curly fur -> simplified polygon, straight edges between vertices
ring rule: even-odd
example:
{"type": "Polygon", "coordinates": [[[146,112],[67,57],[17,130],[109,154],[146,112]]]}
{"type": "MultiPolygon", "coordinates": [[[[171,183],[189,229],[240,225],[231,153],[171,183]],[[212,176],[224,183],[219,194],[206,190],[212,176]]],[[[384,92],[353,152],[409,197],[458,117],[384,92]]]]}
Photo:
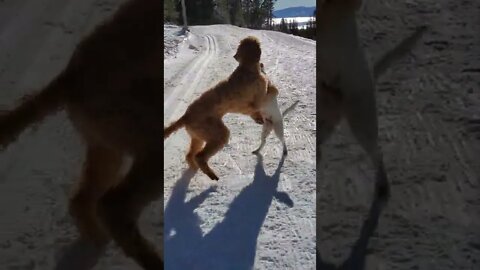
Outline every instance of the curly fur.
{"type": "Polygon", "coordinates": [[[268,81],[261,71],[259,60],[261,55],[261,50],[259,41],[254,37],[247,37],[241,41],[234,58],[239,62],[239,65],[228,78],[220,82],[205,92],[188,107],[184,115],[179,119],[164,129],[164,139],[180,128],[185,127],[191,138],[191,142],[190,149],[186,155],[186,159],[191,169],[195,169],[199,168],[213,180],[218,180],[218,177],[208,165],[208,160],[225,146],[229,138],[229,131],[222,121],[222,117],[228,113],[237,113],[249,115],[253,115],[257,113],[264,103],[270,97],[267,93],[267,85],[268,81]]]}
{"type": "Polygon", "coordinates": [[[130,0],[120,7],[114,16],[98,27],[77,46],[66,68],[50,83],[42,90],[24,100],[12,110],[3,113],[0,117],[0,145],[4,148],[15,141],[20,133],[31,125],[60,110],[65,109],[71,121],[85,142],[87,150],[82,176],[70,200],[70,211],[73,216],[82,238],[94,243],[98,248],[104,248],[112,238],[126,253],[145,269],[163,269],[163,261],[151,245],[141,234],[137,225],[137,219],[143,208],[163,194],[162,180],[158,165],[162,159],[162,143],[157,140],[164,134],[160,126],[163,100],[162,88],[163,84],[161,67],[163,62],[163,24],[160,19],[163,8],[162,2],[157,0],[130,0]],[[120,175],[121,166],[126,155],[133,158],[133,165],[125,177],[120,175]]]}

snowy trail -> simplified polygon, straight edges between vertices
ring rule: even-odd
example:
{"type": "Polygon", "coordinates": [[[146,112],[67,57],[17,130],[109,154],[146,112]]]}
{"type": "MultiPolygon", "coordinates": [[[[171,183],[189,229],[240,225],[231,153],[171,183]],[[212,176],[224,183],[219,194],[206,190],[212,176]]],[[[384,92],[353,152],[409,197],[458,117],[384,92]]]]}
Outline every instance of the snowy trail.
{"type": "Polygon", "coordinates": [[[165,118],[171,120],[172,114],[176,113],[174,107],[174,101],[179,99],[183,97],[187,97],[193,94],[193,91],[195,91],[197,85],[205,73],[205,68],[213,58],[218,50],[215,39],[212,35],[207,35],[204,37],[206,45],[205,51],[192,62],[187,68],[188,69],[182,71],[183,75],[180,79],[177,78],[178,82],[177,86],[174,88],[165,100],[164,104],[165,118]]]}
{"type": "MultiPolygon", "coordinates": [[[[259,32],[228,26],[193,27],[192,47],[181,48],[178,57],[166,59],[165,82],[165,123],[178,117],[196,96],[219,80],[225,78],[237,65],[232,56],[238,43],[248,33],[258,35],[265,47],[264,58],[266,68],[281,90],[280,103],[283,109],[294,100],[291,96],[298,96],[302,102],[286,121],[286,138],[292,154],[284,161],[280,175],[270,176],[280,163],[281,146],[273,136],[268,140],[264,157],[265,176],[260,162],[255,174],[256,157],[250,153],[257,144],[262,129],[246,116],[229,116],[224,119],[232,132],[231,142],[212,161],[212,165],[222,177],[221,183],[214,183],[198,174],[190,180],[178,180],[184,168],[184,151],[188,144],[184,131],[179,132],[165,143],[165,201],[174,214],[183,219],[198,215],[203,219],[192,228],[201,230],[201,254],[211,254],[230,229],[235,229],[239,235],[229,236],[231,251],[225,250],[217,262],[206,260],[204,266],[214,263],[227,263],[228,255],[247,250],[249,255],[241,258],[244,264],[255,263],[255,268],[264,269],[313,269],[315,248],[315,183],[313,135],[314,119],[314,44],[302,47],[299,57],[280,60],[276,42],[289,44],[290,37],[268,39],[259,32]],[[281,76],[282,72],[289,71],[290,62],[303,65],[309,73],[281,76]],[[201,196],[186,205],[192,212],[182,212],[182,203],[173,204],[184,195],[187,200],[197,195],[201,196]],[[310,118],[303,118],[295,114],[307,114],[310,118]],[[273,72],[275,60],[279,65],[273,72]],[[293,218],[290,211],[299,217],[293,218]],[[241,239],[246,241],[235,245],[241,239]]],[[[82,166],[84,148],[64,112],[47,118],[35,131],[26,131],[19,140],[0,154],[0,269],[54,269],[61,253],[74,242],[78,235],[67,209],[68,197],[82,166]]],[[[17,0],[0,1],[0,109],[10,109],[19,98],[42,87],[63,69],[79,40],[95,26],[113,13],[123,1],[111,0],[17,0]]],[[[147,237],[162,249],[162,199],[151,205],[141,217],[140,224],[147,237]]],[[[134,270],[139,268],[115,246],[111,244],[94,269],[134,270]]],[[[192,263],[201,259],[190,256],[192,263]]],[[[189,245],[185,252],[192,251],[193,246],[189,245]]],[[[182,250],[178,256],[188,256],[182,250]]]]}
{"type": "Polygon", "coordinates": [[[358,19],[361,39],[372,61],[409,34],[417,27],[425,24],[430,27],[410,54],[396,62],[379,80],[377,86],[377,101],[379,113],[379,136],[391,185],[392,195],[388,204],[378,216],[377,202],[373,200],[373,179],[374,171],[367,157],[351,134],[346,123],[342,124],[329,141],[322,147],[323,159],[318,169],[319,183],[317,190],[317,245],[321,254],[321,260],[317,264],[328,269],[363,269],[368,270],[399,269],[480,269],[480,233],[480,187],[479,183],[480,169],[478,161],[480,146],[477,133],[470,129],[470,124],[480,118],[479,72],[474,69],[479,66],[478,12],[480,7],[478,0],[457,1],[451,0],[423,1],[368,0],[358,19]],[[352,261],[365,262],[364,268],[336,268],[352,261]],[[364,249],[358,247],[366,242],[368,246],[364,249]]]}
{"type": "MultiPolygon", "coordinates": [[[[0,269],[10,270],[17,269],[54,269],[59,256],[77,237],[77,232],[67,210],[68,197],[82,166],[84,150],[81,141],[63,112],[46,119],[33,133],[31,128],[23,133],[18,141],[0,154],[0,269]]],[[[70,0],[0,0],[0,109],[9,109],[24,95],[40,89],[62,70],[80,39],[102,21],[110,16],[124,0],[86,0],[82,1],[70,0]]],[[[95,269],[139,269],[114,246],[106,254],[95,269]]],[[[153,222],[143,222],[147,228],[150,224],[158,230],[158,216],[153,222]]]]}
{"type": "MultiPolygon", "coordinates": [[[[273,135],[268,139],[263,158],[250,154],[259,142],[261,127],[253,122],[249,117],[240,115],[228,115],[223,119],[231,132],[230,141],[226,147],[211,160],[211,165],[221,178],[217,184],[202,174],[191,175],[185,168],[184,154],[188,147],[188,138],[182,129],[165,141],[165,252],[167,269],[261,269],[315,269],[315,139],[314,135],[315,119],[315,43],[302,41],[295,37],[268,31],[258,31],[223,25],[191,27],[192,35],[205,41],[195,60],[184,69],[183,76],[177,75],[165,85],[165,119],[172,121],[181,115],[191,101],[209,87],[230,74],[237,65],[233,56],[240,40],[249,35],[258,36],[262,45],[262,60],[270,77],[280,89],[279,103],[283,109],[299,98],[301,104],[286,118],[286,137],[290,152],[286,160],[281,160],[281,145],[273,135]]],[[[176,58],[164,61],[166,70],[183,64],[181,55],[176,58]]]]}

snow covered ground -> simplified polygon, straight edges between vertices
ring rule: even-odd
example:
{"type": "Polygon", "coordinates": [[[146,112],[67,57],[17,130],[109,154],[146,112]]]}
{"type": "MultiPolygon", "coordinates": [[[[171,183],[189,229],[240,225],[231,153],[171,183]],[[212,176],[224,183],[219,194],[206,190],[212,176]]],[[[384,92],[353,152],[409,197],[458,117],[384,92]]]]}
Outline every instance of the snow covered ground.
{"type": "MultiPolygon", "coordinates": [[[[282,165],[279,176],[274,174],[280,162],[280,144],[273,135],[268,141],[262,163],[249,152],[257,145],[261,128],[246,116],[230,115],[224,118],[231,131],[231,141],[212,161],[212,166],[222,179],[216,184],[199,173],[193,177],[184,173],[184,156],[188,143],[184,131],[180,131],[165,142],[165,201],[157,200],[142,217],[141,224],[146,234],[161,248],[163,226],[167,232],[165,252],[170,269],[184,269],[193,263],[199,269],[236,269],[240,266],[254,264],[254,269],[326,269],[345,263],[343,269],[358,269],[366,261],[365,269],[471,270],[480,268],[480,195],[478,158],[480,151],[479,34],[479,1],[434,0],[420,1],[369,0],[359,17],[361,35],[369,56],[374,60],[419,25],[428,24],[431,28],[410,55],[399,61],[378,81],[380,138],[392,187],[392,198],[384,209],[373,200],[372,166],[344,124],[324,147],[324,161],[315,170],[315,42],[269,31],[255,31],[224,25],[194,27],[187,43],[182,36],[175,36],[176,26],[166,26],[165,71],[166,123],[178,117],[194,97],[230,73],[236,65],[232,56],[239,40],[249,34],[260,37],[263,49],[262,60],[270,77],[280,88],[280,103],[283,109],[299,98],[301,103],[286,119],[286,140],[291,152],[282,165]],[[315,264],[315,245],[320,251],[320,260],[315,264]],[[163,207],[165,211],[166,224],[159,215],[163,207]]],[[[83,151],[80,141],[63,113],[47,118],[35,131],[26,131],[17,142],[0,154],[0,269],[53,269],[58,256],[78,235],[66,210],[68,194],[80,170],[83,151]]],[[[10,108],[22,96],[40,88],[61,71],[81,37],[114,11],[123,0],[2,0],[0,4],[0,110],[10,108]]],[[[112,245],[95,270],[113,270],[141,269],[112,245]]]]}
{"type": "MultiPolygon", "coordinates": [[[[0,154],[0,270],[29,269],[50,270],[55,268],[56,261],[65,248],[77,238],[77,232],[67,211],[68,196],[81,169],[84,150],[79,138],[63,112],[46,119],[33,133],[31,128],[21,136],[18,141],[0,154]]],[[[24,95],[40,89],[64,68],[74,48],[81,38],[100,22],[111,15],[123,1],[113,0],[5,0],[0,2],[0,110],[11,108],[24,95]]],[[[95,269],[100,270],[140,269],[117,248],[113,244],[95,269]]],[[[142,225],[149,236],[161,246],[161,224],[159,214],[161,210],[161,201],[147,210],[142,220],[142,225]]]]}
{"type": "Polygon", "coordinates": [[[396,62],[377,83],[377,102],[379,107],[380,142],[384,151],[385,162],[391,185],[391,198],[387,206],[382,209],[373,198],[373,169],[366,156],[344,123],[327,144],[322,148],[324,160],[317,171],[319,182],[317,189],[317,243],[321,256],[316,265],[321,269],[403,270],[407,269],[432,270],[463,269],[467,270],[480,269],[480,145],[479,141],[480,97],[480,70],[479,1],[432,0],[422,1],[368,0],[359,16],[360,36],[372,60],[376,59],[389,48],[411,33],[414,27],[427,24],[430,28],[411,54],[396,62]],[[342,268],[332,267],[343,264],[342,268]]]}
{"type": "Polygon", "coordinates": [[[186,167],[184,155],[190,143],[184,129],[173,135],[165,142],[165,255],[167,269],[253,269],[315,269],[315,190],[316,186],[315,153],[315,42],[277,32],[252,30],[226,25],[192,26],[188,40],[179,46],[178,53],[165,59],[165,123],[169,123],[180,116],[191,101],[217,82],[230,74],[238,64],[233,57],[240,40],[251,34],[261,39],[262,57],[267,73],[280,89],[279,104],[284,109],[298,99],[300,104],[285,120],[285,132],[290,155],[281,162],[281,144],[273,135],[268,139],[262,159],[250,153],[259,145],[261,126],[256,124],[247,116],[230,114],[223,118],[231,133],[229,144],[211,160],[211,165],[220,177],[220,182],[214,182],[200,172],[193,176],[183,172],[186,167]]]}

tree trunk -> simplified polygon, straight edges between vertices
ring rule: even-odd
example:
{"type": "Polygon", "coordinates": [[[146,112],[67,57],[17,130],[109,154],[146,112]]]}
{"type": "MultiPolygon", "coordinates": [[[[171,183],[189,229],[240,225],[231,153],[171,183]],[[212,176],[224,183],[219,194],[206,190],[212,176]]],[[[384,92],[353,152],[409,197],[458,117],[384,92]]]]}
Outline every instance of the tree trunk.
{"type": "Polygon", "coordinates": [[[182,8],[182,15],[184,24],[183,29],[183,30],[185,33],[188,29],[187,19],[186,12],[185,0],[181,0],[182,8]]]}

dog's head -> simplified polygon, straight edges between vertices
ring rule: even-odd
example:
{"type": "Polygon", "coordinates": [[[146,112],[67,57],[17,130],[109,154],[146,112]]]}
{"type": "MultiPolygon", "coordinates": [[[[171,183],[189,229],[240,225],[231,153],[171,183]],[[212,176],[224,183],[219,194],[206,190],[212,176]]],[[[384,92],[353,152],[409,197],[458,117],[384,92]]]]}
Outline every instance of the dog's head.
{"type": "Polygon", "coordinates": [[[233,57],[241,64],[255,64],[259,62],[260,61],[261,53],[260,43],[258,39],[256,37],[250,36],[241,41],[236,53],[233,57]]]}

